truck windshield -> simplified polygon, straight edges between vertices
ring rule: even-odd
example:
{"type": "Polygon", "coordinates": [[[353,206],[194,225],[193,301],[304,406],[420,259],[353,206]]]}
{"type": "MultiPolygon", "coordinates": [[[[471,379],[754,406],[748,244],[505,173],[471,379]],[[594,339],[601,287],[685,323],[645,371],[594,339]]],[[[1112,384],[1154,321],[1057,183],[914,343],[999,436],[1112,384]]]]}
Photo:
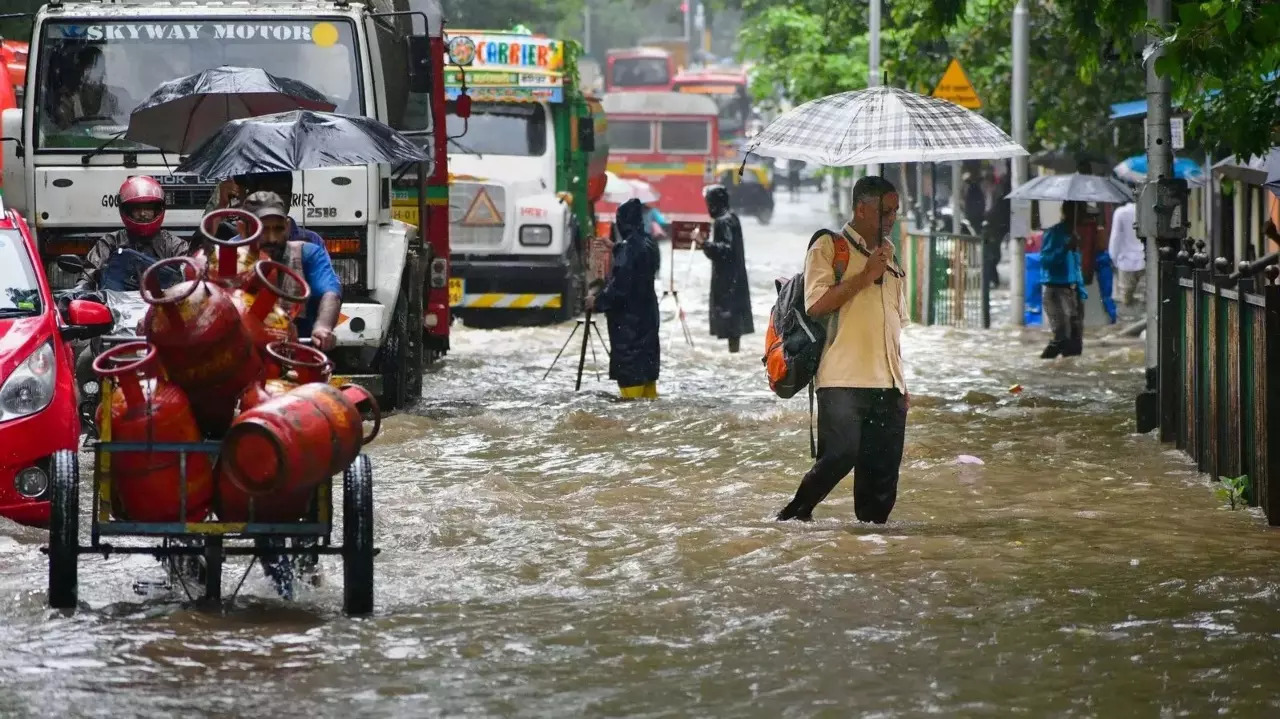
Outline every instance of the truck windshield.
{"type": "Polygon", "coordinates": [[[667,85],[670,81],[669,69],[667,60],[663,58],[614,58],[611,70],[611,85],[621,87],[650,86],[667,85]]]}
{"type": "Polygon", "coordinates": [[[512,103],[473,103],[470,120],[466,121],[456,116],[456,105],[451,101],[446,105],[448,134],[452,137],[459,137],[458,144],[450,152],[461,149],[469,153],[535,157],[543,155],[547,148],[547,120],[545,110],[541,104],[528,102],[512,103]]]}
{"type": "Polygon", "coordinates": [[[22,237],[17,231],[0,231],[0,319],[7,315],[24,312],[36,314],[42,311],[38,280],[22,237]]]}
{"type": "MultiPolygon", "coordinates": [[[[134,17],[126,20],[101,20],[45,23],[39,54],[39,77],[44,78],[37,89],[38,146],[46,149],[93,148],[126,129],[131,111],[164,82],[224,65],[261,68],[274,75],[291,78],[310,85],[328,97],[339,113],[362,115],[353,26],[341,20],[319,22],[301,19],[259,20],[198,18],[147,22],[134,17]]],[[[122,139],[113,144],[113,148],[146,148],[122,139]]]]}

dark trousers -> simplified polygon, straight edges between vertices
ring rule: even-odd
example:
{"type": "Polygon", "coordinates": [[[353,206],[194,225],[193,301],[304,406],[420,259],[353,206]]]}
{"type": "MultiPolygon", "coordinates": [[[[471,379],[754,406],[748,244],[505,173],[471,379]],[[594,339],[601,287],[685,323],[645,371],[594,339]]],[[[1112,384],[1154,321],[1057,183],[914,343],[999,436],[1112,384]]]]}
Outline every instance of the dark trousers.
{"type": "Polygon", "coordinates": [[[1046,284],[1043,288],[1043,307],[1053,333],[1053,338],[1042,354],[1042,358],[1051,359],[1059,355],[1074,356],[1082,353],[1083,318],[1084,307],[1077,288],[1073,285],[1052,285],[1046,284]]]}
{"type": "Polygon", "coordinates": [[[895,503],[900,465],[903,453],[907,408],[905,395],[897,389],[824,388],[817,390],[817,459],[803,479],[792,501],[779,515],[779,519],[810,519],[812,511],[846,475],[854,472],[855,515],[860,522],[886,523],[895,503]]]}

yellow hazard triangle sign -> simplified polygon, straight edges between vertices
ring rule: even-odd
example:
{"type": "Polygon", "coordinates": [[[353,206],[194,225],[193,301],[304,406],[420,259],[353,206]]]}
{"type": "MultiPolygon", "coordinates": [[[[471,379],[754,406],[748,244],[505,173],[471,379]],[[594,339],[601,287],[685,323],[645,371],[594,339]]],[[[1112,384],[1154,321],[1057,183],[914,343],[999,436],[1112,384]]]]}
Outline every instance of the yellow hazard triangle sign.
{"type": "Polygon", "coordinates": [[[499,226],[503,224],[502,215],[489,195],[485,188],[481,187],[477,192],[472,202],[460,222],[463,226],[499,226]]]}
{"type": "Polygon", "coordinates": [[[936,98],[944,99],[971,110],[981,109],[981,101],[957,59],[952,59],[950,63],[932,94],[936,98]]]}

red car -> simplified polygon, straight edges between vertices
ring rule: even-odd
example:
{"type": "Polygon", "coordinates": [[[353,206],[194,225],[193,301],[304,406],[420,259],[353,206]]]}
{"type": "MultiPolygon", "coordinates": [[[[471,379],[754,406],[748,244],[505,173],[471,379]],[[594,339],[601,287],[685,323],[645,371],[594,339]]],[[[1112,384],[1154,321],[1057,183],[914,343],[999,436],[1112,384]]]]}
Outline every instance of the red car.
{"type": "Polygon", "coordinates": [[[49,520],[50,458],[57,450],[78,448],[80,430],[71,341],[108,333],[114,324],[110,310],[102,304],[80,300],[70,301],[65,318],[60,315],[38,257],[33,237],[21,215],[0,205],[0,516],[26,524],[45,526],[49,520]]]}

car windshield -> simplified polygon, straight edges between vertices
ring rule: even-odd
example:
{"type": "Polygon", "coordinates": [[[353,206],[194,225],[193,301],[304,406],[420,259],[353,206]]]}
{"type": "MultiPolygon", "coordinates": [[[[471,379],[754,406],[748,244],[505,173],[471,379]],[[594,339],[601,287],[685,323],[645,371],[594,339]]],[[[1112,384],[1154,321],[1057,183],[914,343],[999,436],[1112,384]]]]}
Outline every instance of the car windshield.
{"type": "MultiPolygon", "coordinates": [[[[140,22],[136,19],[106,21],[46,22],[38,67],[43,82],[37,87],[38,146],[45,149],[94,148],[125,130],[132,110],[164,82],[224,65],[260,68],[271,74],[304,82],[328,97],[339,113],[362,115],[353,27],[346,21],[320,22],[288,18],[279,20],[173,21],[140,22]]],[[[143,149],[147,147],[121,139],[112,144],[117,148],[143,149]]]]}
{"type": "Polygon", "coordinates": [[[614,60],[611,75],[611,84],[616,86],[625,87],[666,85],[670,79],[667,60],[662,58],[620,58],[614,60]]]}
{"type": "Polygon", "coordinates": [[[456,139],[450,143],[449,153],[502,155],[535,157],[543,155],[547,149],[547,118],[542,104],[528,102],[473,103],[470,119],[465,121],[456,115],[455,103],[451,101],[446,106],[448,135],[456,139]]]}
{"type": "Polygon", "coordinates": [[[0,230],[0,317],[17,312],[26,311],[36,314],[42,311],[38,279],[21,234],[16,231],[0,230]]]}

